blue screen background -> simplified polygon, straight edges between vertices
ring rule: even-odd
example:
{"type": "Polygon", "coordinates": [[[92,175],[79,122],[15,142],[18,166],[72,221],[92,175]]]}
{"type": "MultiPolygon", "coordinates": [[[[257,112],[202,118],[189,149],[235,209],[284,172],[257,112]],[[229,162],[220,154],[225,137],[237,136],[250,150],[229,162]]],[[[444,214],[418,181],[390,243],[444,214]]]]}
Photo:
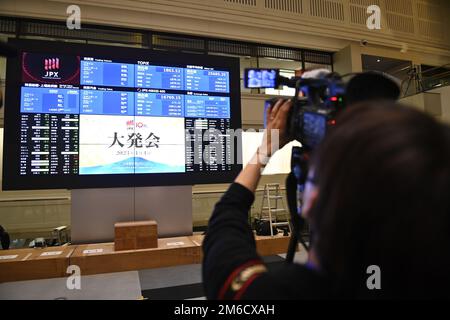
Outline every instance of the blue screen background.
{"type": "Polygon", "coordinates": [[[22,87],[21,100],[21,113],[66,113],[102,115],[182,117],[230,118],[230,98],[226,94],[230,91],[229,76],[229,71],[210,70],[165,66],[93,61],[89,58],[81,61],[80,78],[81,88],[67,89],[56,89],[28,87],[22,87]],[[160,90],[169,90],[169,92],[152,92],[160,90]]]}

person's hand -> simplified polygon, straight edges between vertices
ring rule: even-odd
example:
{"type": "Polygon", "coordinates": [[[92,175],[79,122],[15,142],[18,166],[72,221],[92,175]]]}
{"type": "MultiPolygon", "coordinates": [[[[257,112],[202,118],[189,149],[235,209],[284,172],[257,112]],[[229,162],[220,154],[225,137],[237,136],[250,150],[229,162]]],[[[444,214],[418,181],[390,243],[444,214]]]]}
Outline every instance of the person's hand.
{"type": "Polygon", "coordinates": [[[292,101],[280,99],[271,107],[266,111],[267,127],[264,134],[263,141],[256,153],[235,180],[235,182],[245,187],[249,190],[254,193],[257,187],[263,170],[272,154],[277,150],[289,142],[287,120],[289,112],[292,106],[292,101]]]}
{"type": "Polygon", "coordinates": [[[267,157],[271,157],[278,149],[280,149],[290,141],[288,134],[288,126],[287,121],[289,112],[292,106],[292,101],[290,100],[279,99],[278,101],[266,110],[266,120],[267,124],[262,143],[258,150],[259,155],[267,157]]]}

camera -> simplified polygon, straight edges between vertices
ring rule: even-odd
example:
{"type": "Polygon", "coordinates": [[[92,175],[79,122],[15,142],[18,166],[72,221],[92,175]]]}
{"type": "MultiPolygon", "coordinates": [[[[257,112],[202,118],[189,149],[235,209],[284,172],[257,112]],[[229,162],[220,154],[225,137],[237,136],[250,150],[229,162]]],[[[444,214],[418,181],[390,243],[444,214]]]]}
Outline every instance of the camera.
{"type": "MultiPolygon", "coordinates": [[[[309,78],[299,77],[287,78],[280,75],[280,69],[245,69],[245,88],[277,88],[284,85],[295,89],[295,94],[293,98],[293,107],[290,112],[287,125],[288,133],[291,138],[299,141],[306,150],[311,150],[317,147],[327,133],[336,123],[336,116],[345,106],[344,95],[345,97],[345,86],[341,78],[337,73],[319,72],[313,77],[309,78]]],[[[279,98],[266,100],[266,108],[274,104],[279,98]]]]}

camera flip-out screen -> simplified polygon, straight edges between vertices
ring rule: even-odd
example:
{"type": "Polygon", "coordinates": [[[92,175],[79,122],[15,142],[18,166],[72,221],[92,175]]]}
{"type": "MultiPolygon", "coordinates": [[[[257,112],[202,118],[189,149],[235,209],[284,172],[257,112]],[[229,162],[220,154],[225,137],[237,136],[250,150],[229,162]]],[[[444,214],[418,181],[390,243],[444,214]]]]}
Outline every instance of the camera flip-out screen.
{"type": "Polygon", "coordinates": [[[317,146],[324,137],[326,133],[327,127],[327,119],[325,115],[320,114],[313,112],[305,112],[303,118],[303,125],[304,141],[307,145],[312,146],[317,146]]]}
{"type": "Polygon", "coordinates": [[[277,88],[279,84],[278,85],[279,70],[275,69],[245,69],[245,87],[253,89],[258,88],[277,88]]]}

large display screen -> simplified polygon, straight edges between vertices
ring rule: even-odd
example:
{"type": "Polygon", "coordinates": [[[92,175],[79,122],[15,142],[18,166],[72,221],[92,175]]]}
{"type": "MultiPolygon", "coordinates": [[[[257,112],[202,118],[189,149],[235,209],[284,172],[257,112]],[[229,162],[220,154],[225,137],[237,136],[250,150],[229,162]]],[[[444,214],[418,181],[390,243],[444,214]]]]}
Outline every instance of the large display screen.
{"type": "Polygon", "coordinates": [[[230,138],[230,131],[240,128],[239,63],[237,59],[205,55],[177,54],[139,49],[94,46],[34,41],[15,41],[20,53],[17,58],[8,60],[7,73],[5,132],[4,189],[70,188],[169,185],[228,182],[240,171],[238,143],[234,143],[234,137],[230,138]]]}

